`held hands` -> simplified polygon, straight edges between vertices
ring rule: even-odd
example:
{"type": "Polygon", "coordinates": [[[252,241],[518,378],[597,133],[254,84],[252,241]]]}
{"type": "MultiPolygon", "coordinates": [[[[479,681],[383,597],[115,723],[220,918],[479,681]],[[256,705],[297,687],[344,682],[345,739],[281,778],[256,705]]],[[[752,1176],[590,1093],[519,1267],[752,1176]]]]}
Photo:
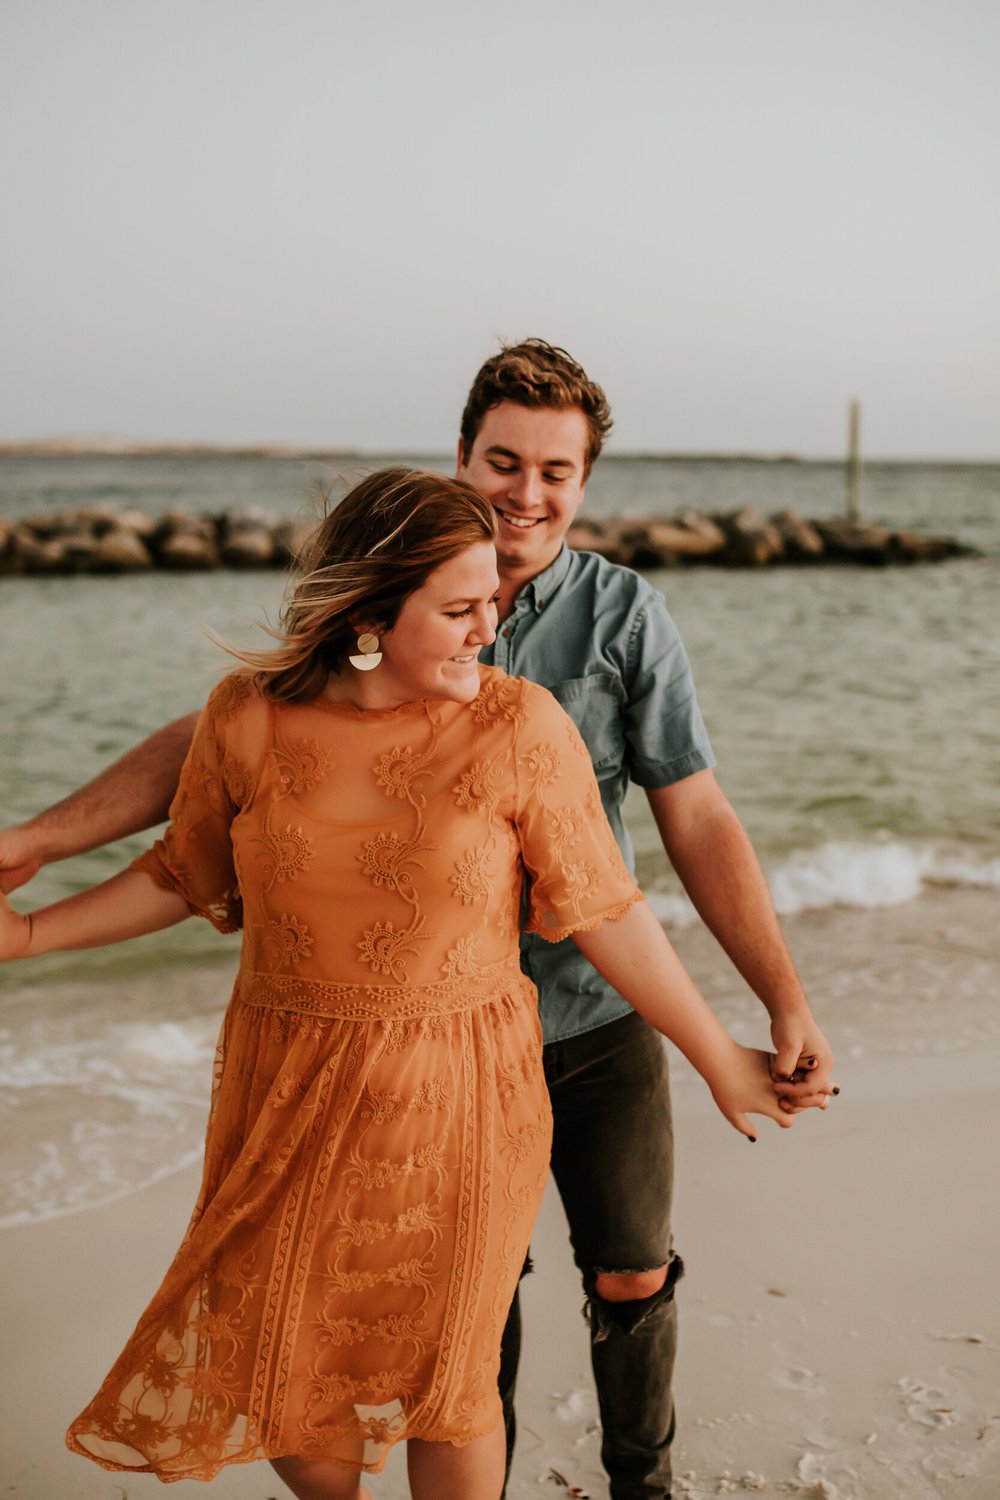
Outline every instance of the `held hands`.
{"type": "Polygon", "coordinates": [[[840,1092],[832,1082],[833,1054],[809,1007],[805,1005],[794,1011],[775,1015],[772,1020],[771,1034],[776,1053],[772,1060],[771,1073],[774,1089],[785,1111],[793,1115],[807,1108],[827,1109],[831,1097],[840,1092]]]}
{"type": "MultiPolygon", "coordinates": [[[[840,1091],[829,1079],[834,1058],[814,1021],[811,1038],[814,1051],[796,1050],[791,1052],[791,1070],[787,1073],[789,1052],[772,1053],[743,1046],[730,1039],[732,1053],[723,1077],[710,1085],[715,1102],[726,1119],[752,1142],[757,1139],[748,1116],[751,1112],[766,1115],[785,1129],[793,1125],[797,1114],[810,1107],[827,1109],[830,1098],[840,1091]]],[[[771,1034],[779,1027],[776,1021],[771,1034]]],[[[799,1048],[809,1045],[800,1041],[799,1048]]]]}
{"type": "Polygon", "coordinates": [[[786,1110],[777,1094],[771,1074],[773,1055],[762,1050],[745,1047],[730,1039],[731,1054],[719,1078],[709,1085],[717,1107],[733,1127],[753,1142],[757,1139],[755,1130],[748,1117],[749,1113],[764,1114],[783,1128],[790,1128],[794,1123],[795,1111],[786,1110]]]}

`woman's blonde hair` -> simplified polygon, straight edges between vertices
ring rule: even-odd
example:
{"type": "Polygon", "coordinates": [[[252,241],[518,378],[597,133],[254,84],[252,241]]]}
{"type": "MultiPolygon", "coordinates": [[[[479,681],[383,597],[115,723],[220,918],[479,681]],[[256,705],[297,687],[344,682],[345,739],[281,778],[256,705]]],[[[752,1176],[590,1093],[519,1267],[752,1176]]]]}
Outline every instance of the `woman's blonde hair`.
{"type": "Polygon", "coordinates": [[[271,650],[241,650],[231,653],[256,669],[258,685],[267,696],[286,702],[310,701],[320,695],[331,672],[339,673],[356,643],[358,627],[381,633],[392,628],[407,597],[420,588],[435,569],[476,543],[496,540],[496,517],[490,504],[469,484],[428,472],[398,467],[373,472],[352,489],[319,526],[300,557],[300,573],[291,586],[281,609],[280,629],[268,631],[281,643],[271,650]]]}

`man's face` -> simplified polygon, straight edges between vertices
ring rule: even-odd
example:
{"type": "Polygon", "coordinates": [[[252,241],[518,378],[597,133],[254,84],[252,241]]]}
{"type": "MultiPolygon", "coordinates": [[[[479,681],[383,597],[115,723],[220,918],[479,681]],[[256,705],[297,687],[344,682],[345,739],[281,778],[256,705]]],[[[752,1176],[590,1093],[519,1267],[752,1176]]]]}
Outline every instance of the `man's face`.
{"type": "Polygon", "coordinates": [[[589,435],[586,418],[578,406],[559,410],[531,408],[505,401],[488,411],[468,454],[460,440],[456,477],[471,484],[492,504],[498,519],[499,533],[496,545],[500,571],[528,581],[553,562],[584,498],[586,458],[589,435]]]}

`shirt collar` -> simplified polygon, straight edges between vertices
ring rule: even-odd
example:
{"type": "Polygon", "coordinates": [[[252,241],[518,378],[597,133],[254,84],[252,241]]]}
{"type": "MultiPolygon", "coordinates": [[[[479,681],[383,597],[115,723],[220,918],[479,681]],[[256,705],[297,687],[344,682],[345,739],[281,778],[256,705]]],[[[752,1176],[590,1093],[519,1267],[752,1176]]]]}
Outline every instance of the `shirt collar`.
{"type": "Polygon", "coordinates": [[[518,603],[522,598],[538,612],[545,608],[565,578],[570,566],[570,550],[565,540],[553,563],[523,586],[517,597],[518,603]]]}

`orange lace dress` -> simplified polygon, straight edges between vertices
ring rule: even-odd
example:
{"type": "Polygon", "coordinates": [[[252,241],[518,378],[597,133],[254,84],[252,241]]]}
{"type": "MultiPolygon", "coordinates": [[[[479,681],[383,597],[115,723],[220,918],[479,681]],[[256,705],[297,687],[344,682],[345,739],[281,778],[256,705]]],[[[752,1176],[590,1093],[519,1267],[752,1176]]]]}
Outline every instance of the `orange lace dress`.
{"type": "Polygon", "coordinates": [[[410,1437],[464,1443],[493,1429],[501,1415],[496,1385],[500,1336],[526,1253],[547,1170],[551,1128],[535,992],[517,960],[524,869],[530,873],[530,926],[554,940],[622,914],[640,897],[603,816],[589,757],[573,724],[543,688],[483,667],[481,691],[471,704],[423,701],[376,713],[328,703],[274,705],[240,672],[223,679],[202,715],[163,840],[136,863],[225,931],[244,929],[241,965],[220,1040],[201,1191],[189,1228],[165,1280],[96,1397],[69,1429],[69,1447],[110,1469],[156,1473],[162,1480],[209,1479],[225,1464],[287,1455],[333,1458],[377,1472],[393,1442],[410,1437]]]}

